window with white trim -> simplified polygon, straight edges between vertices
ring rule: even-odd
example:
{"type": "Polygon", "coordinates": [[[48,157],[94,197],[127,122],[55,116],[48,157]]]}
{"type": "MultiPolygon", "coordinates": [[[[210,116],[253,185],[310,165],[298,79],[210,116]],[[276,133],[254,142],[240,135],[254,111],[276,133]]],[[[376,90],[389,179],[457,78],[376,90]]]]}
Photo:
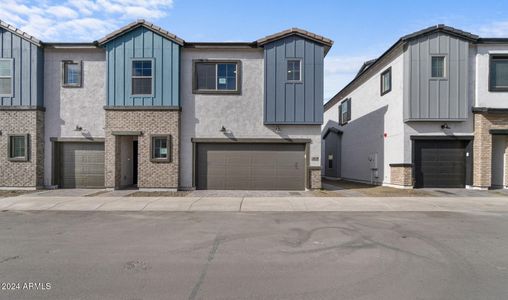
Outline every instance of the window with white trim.
{"type": "Polygon", "coordinates": [[[153,92],[153,63],[151,59],[146,60],[132,60],[132,88],[131,92],[132,96],[152,96],[153,92]]]}
{"type": "Polygon", "coordinates": [[[301,60],[299,59],[288,59],[287,62],[287,81],[301,81],[301,60]]]}
{"type": "Polygon", "coordinates": [[[445,78],[445,63],[446,59],[445,56],[441,56],[437,55],[439,56],[432,56],[431,59],[431,77],[434,78],[445,78]]]}
{"type": "Polygon", "coordinates": [[[0,96],[5,97],[12,97],[13,91],[13,59],[0,59],[0,96]]]}

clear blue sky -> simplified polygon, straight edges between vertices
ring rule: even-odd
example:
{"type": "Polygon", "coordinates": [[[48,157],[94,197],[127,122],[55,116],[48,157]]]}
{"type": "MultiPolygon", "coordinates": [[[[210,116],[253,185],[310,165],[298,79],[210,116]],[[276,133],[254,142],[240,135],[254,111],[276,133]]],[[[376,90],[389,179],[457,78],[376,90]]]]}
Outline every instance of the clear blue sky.
{"type": "Polygon", "coordinates": [[[269,34],[291,27],[300,27],[332,39],[336,42],[325,60],[325,101],[351,80],[363,61],[377,57],[401,36],[437,24],[442,23],[483,36],[508,36],[508,2],[504,0],[498,1],[401,1],[284,1],[195,0],[48,0],[0,0],[0,19],[12,24],[45,41],[92,41],[117,28],[139,18],[144,18],[189,41],[252,41],[269,34]]]}

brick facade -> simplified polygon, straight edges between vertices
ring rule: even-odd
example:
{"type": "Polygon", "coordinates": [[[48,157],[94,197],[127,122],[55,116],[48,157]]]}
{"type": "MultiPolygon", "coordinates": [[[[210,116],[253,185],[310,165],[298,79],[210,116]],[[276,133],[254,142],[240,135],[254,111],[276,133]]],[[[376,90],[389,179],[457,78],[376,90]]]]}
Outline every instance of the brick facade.
{"type": "Polygon", "coordinates": [[[0,139],[0,187],[19,188],[39,188],[43,186],[44,174],[44,112],[40,110],[30,109],[20,109],[18,110],[0,110],[0,128],[1,132],[0,139]],[[28,134],[28,161],[12,161],[8,160],[8,137],[13,134],[28,134]]]}
{"type": "Polygon", "coordinates": [[[476,113],[474,116],[474,134],[473,181],[473,185],[478,188],[487,188],[491,187],[492,165],[492,136],[489,131],[491,129],[508,129],[508,114],[504,113],[476,113]]]}
{"type": "Polygon", "coordinates": [[[310,184],[310,189],[321,189],[322,185],[321,184],[321,168],[319,168],[313,169],[313,168],[309,170],[310,184]]]}
{"type": "Polygon", "coordinates": [[[120,171],[121,158],[120,136],[116,136],[112,134],[115,131],[121,132],[136,131],[140,131],[141,135],[138,138],[138,188],[152,188],[175,189],[179,188],[180,132],[180,111],[176,110],[106,110],[105,145],[105,186],[109,188],[119,188],[121,176],[120,171]],[[150,154],[151,135],[156,134],[167,134],[171,135],[171,158],[170,162],[152,162],[150,154]]]}
{"type": "Polygon", "coordinates": [[[412,169],[412,165],[410,164],[393,164],[391,165],[390,166],[390,176],[391,180],[390,180],[392,185],[404,187],[411,187],[415,184],[413,184],[412,169]]]}

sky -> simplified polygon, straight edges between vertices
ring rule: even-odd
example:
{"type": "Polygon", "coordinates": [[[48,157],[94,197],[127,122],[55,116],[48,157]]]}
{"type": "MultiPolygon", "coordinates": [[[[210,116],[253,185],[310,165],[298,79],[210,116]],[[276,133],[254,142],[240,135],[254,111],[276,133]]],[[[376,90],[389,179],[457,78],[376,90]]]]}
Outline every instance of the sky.
{"type": "Polygon", "coordinates": [[[301,0],[263,0],[251,1],[229,0],[25,0],[0,0],[0,19],[21,29],[45,42],[91,42],[137,19],[143,18],[165,29],[190,42],[219,41],[252,41],[291,27],[298,27],[334,40],[334,45],[325,59],[325,76],[324,101],[328,100],[350,82],[364,61],[378,57],[402,36],[436,24],[444,24],[485,37],[508,37],[508,1],[470,0],[383,1],[301,0]]]}

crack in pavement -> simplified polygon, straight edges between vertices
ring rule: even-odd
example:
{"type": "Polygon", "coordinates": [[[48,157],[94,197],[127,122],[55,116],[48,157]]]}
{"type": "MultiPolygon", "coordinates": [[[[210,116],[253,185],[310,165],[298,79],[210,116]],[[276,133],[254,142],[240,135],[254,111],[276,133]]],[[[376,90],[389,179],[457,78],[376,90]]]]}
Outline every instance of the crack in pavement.
{"type": "Polygon", "coordinates": [[[202,284],[203,283],[207,273],[209,266],[213,260],[218,249],[219,245],[222,240],[223,239],[219,237],[219,234],[217,234],[214,240],[212,248],[210,251],[208,255],[207,261],[198,279],[198,280],[194,286],[188,299],[190,300],[194,300],[196,297],[202,284]]]}

